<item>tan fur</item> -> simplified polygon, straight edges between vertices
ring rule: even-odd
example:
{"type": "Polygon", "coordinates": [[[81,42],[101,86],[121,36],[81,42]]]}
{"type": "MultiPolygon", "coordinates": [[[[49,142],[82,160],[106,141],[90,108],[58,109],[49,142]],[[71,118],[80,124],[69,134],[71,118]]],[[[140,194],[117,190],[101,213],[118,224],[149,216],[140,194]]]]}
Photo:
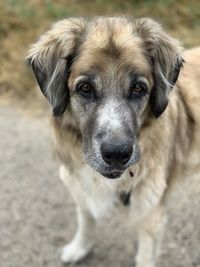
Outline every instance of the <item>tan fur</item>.
{"type": "MultiPolygon", "coordinates": [[[[199,87],[200,81],[200,48],[183,53],[185,63],[180,75],[179,79],[169,97],[169,103],[163,114],[157,120],[152,116],[149,107],[143,111],[139,139],[142,157],[138,165],[132,167],[135,173],[134,179],[130,177],[128,169],[122,177],[115,181],[108,181],[86,165],[81,148],[81,132],[80,127],[82,122],[75,117],[72,110],[67,110],[60,118],[53,118],[53,125],[55,132],[55,149],[62,164],[61,177],[69,187],[78,206],[79,229],[73,241],[64,249],[62,258],[65,262],[81,260],[92,247],[93,235],[88,231],[88,227],[94,228],[95,220],[105,213],[108,207],[113,206],[119,201],[118,197],[121,191],[132,191],[130,211],[130,217],[134,222],[139,235],[139,249],[137,259],[137,267],[155,267],[155,249],[157,249],[159,237],[162,231],[165,220],[164,209],[165,201],[174,181],[197,170],[200,163],[200,91],[199,87]]],[[[76,59],[70,70],[69,88],[73,88],[76,78],[83,73],[92,68],[98,70],[103,69],[105,73],[116,72],[119,76],[122,75],[121,69],[126,65],[131,65],[143,73],[149,84],[149,88],[152,87],[153,81],[151,66],[144,54],[144,49],[158,60],[154,63],[167,85],[167,77],[172,67],[175,63],[175,54],[179,54],[181,49],[178,42],[164,33],[158,24],[149,19],[140,19],[135,21],[125,18],[97,18],[92,20],[76,19],[65,20],[58,23],[34,45],[28,58],[33,62],[34,60],[40,64],[44,62],[48,69],[53,60],[58,60],[71,52],[80,42],[84,43],[75,55],[76,59]],[[115,70],[112,64],[113,60],[117,61],[115,70]],[[111,57],[106,57],[106,52],[111,57]]],[[[169,96],[169,90],[164,93],[169,96]]]]}

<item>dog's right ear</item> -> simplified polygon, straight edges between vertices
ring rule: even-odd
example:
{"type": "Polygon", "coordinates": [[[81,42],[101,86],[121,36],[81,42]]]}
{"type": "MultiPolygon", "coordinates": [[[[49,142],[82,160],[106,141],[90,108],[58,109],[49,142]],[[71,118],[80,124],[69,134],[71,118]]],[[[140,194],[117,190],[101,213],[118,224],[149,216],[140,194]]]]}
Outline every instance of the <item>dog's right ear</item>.
{"type": "Polygon", "coordinates": [[[27,60],[29,64],[32,68],[38,83],[43,94],[46,96],[53,108],[53,116],[59,116],[63,114],[66,108],[69,101],[69,94],[68,85],[67,81],[71,65],[75,56],[81,41],[81,37],[85,26],[85,21],[81,18],[75,18],[73,19],[66,19],[55,24],[48,32],[41,36],[38,42],[34,44],[30,50],[27,60]]]}

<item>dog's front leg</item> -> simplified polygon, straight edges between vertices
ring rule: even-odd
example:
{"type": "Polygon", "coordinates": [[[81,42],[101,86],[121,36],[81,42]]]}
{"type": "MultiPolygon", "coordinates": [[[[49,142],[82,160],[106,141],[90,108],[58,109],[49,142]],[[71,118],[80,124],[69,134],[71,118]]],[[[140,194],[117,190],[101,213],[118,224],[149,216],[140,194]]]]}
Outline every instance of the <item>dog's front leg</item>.
{"type": "Polygon", "coordinates": [[[93,246],[94,242],[94,232],[95,225],[94,218],[92,218],[91,214],[88,213],[88,211],[84,210],[80,207],[77,207],[78,223],[78,229],[72,241],[64,247],[62,253],[61,258],[64,263],[75,262],[77,262],[81,260],[86,257],[91,250],[93,246]]]}
{"type": "Polygon", "coordinates": [[[81,260],[87,256],[91,250],[94,244],[95,234],[95,219],[92,215],[83,198],[81,198],[79,187],[80,186],[76,185],[76,181],[70,182],[70,184],[68,184],[68,178],[71,179],[68,172],[63,165],[60,170],[60,175],[65,184],[68,185],[77,205],[78,230],[77,231],[72,241],[63,248],[61,258],[64,263],[68,263],[72,262],[73,263],[77,262],[81,260]]]}
{"type": "Polygon", "coordinates": [[[164,229],[166,218],[164,210],[161,206],[159,206],[153,210],[141,223],[138,228],[138,251],[136,259],[136,267],[155,267],[155,262],[160,250],[160,245],[164,229]]]}

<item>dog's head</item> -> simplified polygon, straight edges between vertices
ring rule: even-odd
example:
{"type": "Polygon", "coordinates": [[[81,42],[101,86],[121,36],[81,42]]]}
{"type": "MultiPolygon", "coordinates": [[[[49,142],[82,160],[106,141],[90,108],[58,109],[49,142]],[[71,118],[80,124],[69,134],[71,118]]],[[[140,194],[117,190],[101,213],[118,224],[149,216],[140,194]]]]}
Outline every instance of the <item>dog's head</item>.
{"type": "Polygon", "coordinates": [[[61,116],[69,108],[78,122],[82,135],[82,141],[84,156],[89,165],[104,176],[112,178],[118,177],[130,166],[139,161],[140,157],[140,151],[137,140],[141,127],[148,113],[151,112],[155,117],[159,117],[164,111],[168,103],[168,96],[178,77],[182,62],[179,45],[177,41],[165,34],[159,25],[151,19],[111,18],[98,18],[90,20],[79,18],[64,20],[55,24],[51,30],[45,34],[41,38],[32,48],[28,58],[43,94],[47,97],[53,108],[53,116],[61,116]]]}

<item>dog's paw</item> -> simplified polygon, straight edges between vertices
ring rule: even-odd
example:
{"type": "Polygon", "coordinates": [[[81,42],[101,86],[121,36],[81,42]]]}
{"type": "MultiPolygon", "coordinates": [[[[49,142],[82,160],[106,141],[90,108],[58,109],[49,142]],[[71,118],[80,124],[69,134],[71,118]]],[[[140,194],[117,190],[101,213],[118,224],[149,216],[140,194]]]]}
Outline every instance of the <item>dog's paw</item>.
{"type": "Polygon", "coordinates": [[[63,263],[75,263],[80,261],[86,257],[90,252],[92,248],[92,245],[84,246],[86,247],[81,246],[76,242],[72,241],[72,242],[63,247],[61,255],[61,259],[63,263]]]}
{"type": "Polygon", "coordinates": [[[155,265],[154,264],[150,262],[151,263],[137,264],[133,266],[140,267],[155,267],[155,265]]]}

